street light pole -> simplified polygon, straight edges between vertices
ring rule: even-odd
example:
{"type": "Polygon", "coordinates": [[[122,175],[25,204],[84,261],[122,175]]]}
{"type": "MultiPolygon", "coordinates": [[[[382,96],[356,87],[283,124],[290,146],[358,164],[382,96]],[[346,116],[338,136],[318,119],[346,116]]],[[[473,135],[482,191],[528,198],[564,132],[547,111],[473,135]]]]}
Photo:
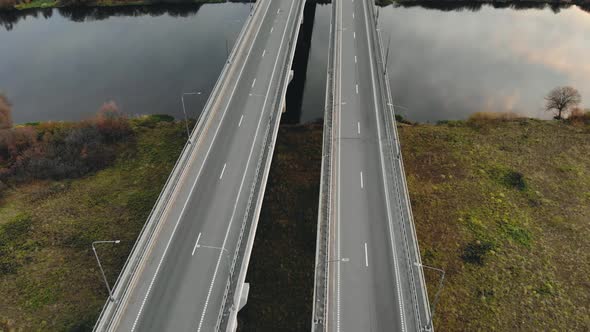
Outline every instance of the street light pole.
{"type": "Polygon", "coordinates": [[[185,107],[184,98],[185,95],[199,95],[202,93],[200,92],[184,92],[186,93],[182,93],[181,98],[182,106],[185,119],[185,125],[187,133],[187,137],[189,144],[191,143],[190,138],[190,132],[188,122],[188,118],[185,107]]]}
{"type": "Polygon", "coordinates": [[[105,274],[98,256],[95,246],[97,244],[110,243],[115,244],[119,244],[121,240],[115,240],[113,241],[94,241],[92,244],[92,248],[102,275],[104,281],[108,291],[109,295],[109,299],[110,301],[114,301],[113,294],[112,296],[112,291],[109,285],[105,274]]]}
{"type": "MultiPolygon", "coordinates": [[[[327,266],[329,263],[336,262],[349,262],[349,258],[339,258],[341,259],[336,259],[328,260],[324,262],[317,262],[315,270],[316,268],[316,271],[320,264],[325,263],[327,266]]],[[[314,324],[317,324],[322,322],[323,320],[317,317],[315,317],[314,320],[314,324]]],[[[320,299],[317,300],[320,301],[320,299]]]]}
{"type": "Polygon", "coordinates": [[[427,331],[431,331],[433,326],[433,319],[435,312],[436,305],[438,301],[440,293],[442,289],[445,276],[445,271],[441,269],[433,267],[428,266],[417,262],[413,263],[418,267],[422,267],[430,269],[438,272],[441,273],[441,278],[439,284],[438,289],[435,295],[435,298],[432,305],[432,312],[429,321],[426,325],[425,328],[427,331]]]}

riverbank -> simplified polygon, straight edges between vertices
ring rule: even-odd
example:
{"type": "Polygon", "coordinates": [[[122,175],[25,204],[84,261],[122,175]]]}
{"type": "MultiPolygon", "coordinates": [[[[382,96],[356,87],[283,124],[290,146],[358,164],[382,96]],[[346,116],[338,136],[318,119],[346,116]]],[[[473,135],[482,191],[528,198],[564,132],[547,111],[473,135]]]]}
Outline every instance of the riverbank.
{"type": "MultiPolygon", "coordinates": [[[[400,132],[405,166],[420,247],[424,263],[446,270],[445,284],[436,307],[435,327],[440,331],[477,330],[582,331],[590,329],[590,285],[587,277],[590,272],[590,125],[573,125],[565,122],[517,119],[509,121],[486,120],[449,122],[445,124],[402,126],[400,132]]],[[[430,299],[434,299],[439,275],[425,269],[430,299]]]]}
{"type": "MultiPolygon", "coordinates": [[[[488,120],[454,121],[436,125],[401,125],[399,129],[413,210],[424,263],[445,269],[447,275],[436,313],[436,329],[445,331],[466,330],[584,330],[590,328],[590,295],[587,277],[590,267],[590,125],[526,119],[502,121],[488,120]]],[[[16,186],[6,192],[0,203],[0,239],[2,256],[15,270],[0,273],[0,330],[90,330],[107,296],[89,244],[95,239],[122,239],[121,245],[99,247],[99,253],[110,281],[115,279],[185,140],[183,123],[144,119],[131,121],[134,139],[122,144],[113,165],[82,178],[57,181],[37,181],[16,186]]],[[[247,278],[251,286],[248,303],[239,314],[239,331],[307,330],[311,321],[317,210],[321,160],[322,124],[281,125],[247,278]]],[[[439,276],[427,270],[426,275],[431,301],[436,291],[439,276]]]]}
{"type": "MultiPolygon", "coordinates": [[[[174,2],[169,2],[158,0],[17,0],[0,0],[0,11],[5,10],[18,10],[37,9],[50,8],[73,7],[106,7],[129,6],[137,6],[157,4],[174,4],[174,2]]],[[[226,1],[224,0],[192,0],[180,2],[178,3],[185,5],[190,3],[194,4],[213,3],[221,3],[226,1]]]]}
{"type": "Polygon", "coordinates": [[[121,244],[111,246],[104,245],[97,248],[108,279],[114,282],[169,173],[175,162],[186,139],[184,123],[171,121],[166,117],[149,116],[130,120],[133,138],[119,142],[116,152],[116,158],[110,166],[79,178],[67,178],[58,181],[44,180],[34,180],[4,188],[0,203],[0,295],[0,331],[29,331],[33,330],[56,331],[91,331],[98,314],[107,299],[107,293],[91,249],[91,243],[96,240],[121,239],[121,244]]]}

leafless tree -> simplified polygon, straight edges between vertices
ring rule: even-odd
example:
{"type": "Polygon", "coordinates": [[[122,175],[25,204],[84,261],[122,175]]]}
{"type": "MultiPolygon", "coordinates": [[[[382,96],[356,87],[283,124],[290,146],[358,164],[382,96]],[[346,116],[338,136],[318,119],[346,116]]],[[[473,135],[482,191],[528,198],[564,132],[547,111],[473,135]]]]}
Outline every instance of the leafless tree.
{"type": "Polygon", "coordinates": [[[579,105],[581,101],[581,96],[577,89],[569,86],[565,86],[563,87],[558,87],[552,90],[545,98],[546,102],[545,109],[547,111],[552,111],[556,112],[555,119],[562,119],[564,114],[568,112],[571,108],[579,105]]]}
{"type": "Polygon", "coordinates": [[[11,105],[6,97],[2,94],[0,94],[0,129],[8,129],[12,127],[11,105]]]}

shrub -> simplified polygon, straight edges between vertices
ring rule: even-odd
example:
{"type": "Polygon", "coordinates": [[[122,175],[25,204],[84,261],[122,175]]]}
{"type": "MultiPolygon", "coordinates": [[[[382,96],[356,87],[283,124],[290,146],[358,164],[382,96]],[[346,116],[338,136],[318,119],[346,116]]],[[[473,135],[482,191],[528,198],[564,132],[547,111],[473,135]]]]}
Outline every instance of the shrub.
{"type": "MultiPolygon", "coordinates": [[[[3,129],[7,129],[12,127],[12,122],[11,111],[12,113],[11,105],[7,98],[2,94],[0,94],[0,130],[3,129]]],[[[2,8],[2,1],[4,1],[5,0],[0,0],[0,8],[2,8]]]]}
{"type": "Polygon", "coordinates": [[[464,261],[471,264],[482,265],[484,264],[485,256],[492,250],[494,246],[491,242],[486,242],[476,241],[467,244],[464,248],[461,257],[464,261]]]}
{"type": "Polygon", "coordinates": [[[571,112],[567,120],[571,123],[575,125],[590,124],[590,110],[584,110],[580,108],[576,108],[571,111],[571,112]]]}
{"type": "Polygon", "coordinates": [[[524,118],[517,113],[511,112],[477,112],[470,115],[468,119],[468,123],[475,123],[492,122],[511,121],[524,118]]]}

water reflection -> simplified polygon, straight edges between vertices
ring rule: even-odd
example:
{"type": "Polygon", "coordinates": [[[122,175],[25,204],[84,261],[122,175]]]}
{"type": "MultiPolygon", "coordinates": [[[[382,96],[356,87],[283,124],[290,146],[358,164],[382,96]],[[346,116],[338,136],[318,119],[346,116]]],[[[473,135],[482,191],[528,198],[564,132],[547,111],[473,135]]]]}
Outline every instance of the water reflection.
{"type": "Polygon", "coordinates": [[[233,44],[250,10],[250,4],[224,3],[223,4],[138,6],[115,8],[87,8],[35,10],[7,19],[3,16],[2,24],[12,31],[0,30],[2,53],[0,64],[0,90],[5,92],[14,105],[14,119],[17,123],[48,120],[75,120],[89,117],[104,101],[115,100],[126,113],[165,113],[181,117],[180,92],[203,91],[202,96],[185,99],[193,117],[198,115],[226,60],[226,43],[233,44]]]}
{"type": "Polygon", "coordinates": [[[571,85],[577,87],[586,101],[590,104],[590,64],[586,63],[583,55],[590,54],[590,45],[587,38],[590,34],[590,21],[587,13],[575,6],[561,9],[558,14],[548,9],[513,10],[509,9],[496,9],[490,6],[477,7],[477,12],[470,6],[467,10],[446,12],[419,7],[389,7],[380,9],[379,23],[386,44],[391,37],[389,65],[392,90],[396,103],[408,107],[409,111],[398,109],[414,121],[434,121],[444,119],[461,119],[476,111],[512,111],[534,117],[549,118],[542,110],[544,95],[556,85],[571,85]]]}

